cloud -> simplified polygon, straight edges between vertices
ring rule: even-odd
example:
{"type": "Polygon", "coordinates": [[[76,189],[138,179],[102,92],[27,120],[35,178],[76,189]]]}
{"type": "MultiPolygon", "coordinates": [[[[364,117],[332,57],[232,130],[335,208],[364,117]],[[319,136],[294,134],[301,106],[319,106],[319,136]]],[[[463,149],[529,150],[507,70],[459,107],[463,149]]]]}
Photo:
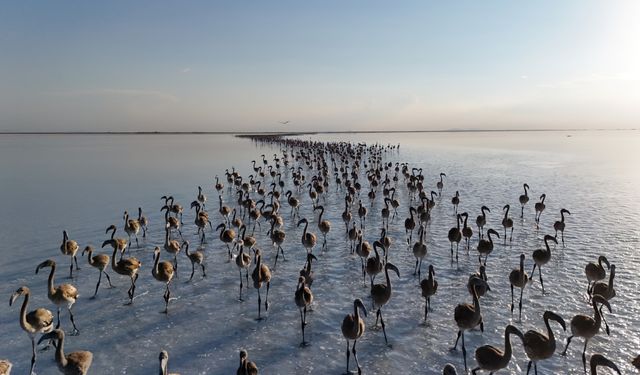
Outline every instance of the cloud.
{"type": "Polygon", "coordinates": [[[101,89],[77,90],[53,91],[43,93],[44,95],[64,97],[100,96],[127,97],[131,97],[152,98],[160,100],[175,102],[179,101],[178,97],[172,94],[155,90],[131,89],[124,89],[105,88],[101,89]]]}
{"type": "Polygon", "coordinates": [[[190,72],[191,70],[191,68],[190,67],[186,67],[182,69],[181,72],[181,73],[185,74],[190,72]]]}

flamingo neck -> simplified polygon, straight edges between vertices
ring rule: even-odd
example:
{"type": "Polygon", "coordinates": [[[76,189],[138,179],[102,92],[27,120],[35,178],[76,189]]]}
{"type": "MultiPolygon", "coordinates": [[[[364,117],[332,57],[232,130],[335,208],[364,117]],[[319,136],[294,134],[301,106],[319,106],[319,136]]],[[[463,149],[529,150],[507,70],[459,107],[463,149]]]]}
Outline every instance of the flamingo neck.
{"type": "Polygon", "coordinates": [[[21,307],[20,316],[20,324],[22,329],[27,331],[31,330],[31,326],[28,322],[26,317],[27,313],[28,304],[30,296],[30,293],[25,293],[23,303],[21,307]]]}
{"type": "Polygon", "coordinates": [[[62,367],[66,367],[68,363],[67,359],[64,354],[64,337],[62,337],[58,340],[58,344],[56,350],[56,355],[55,355],[57,363],[62,367]]]}
{"type": "Polygon", "coordinates": [[[48,279],[48,286],[49,294],[51,295],[55,293],[54,282],[54,278],[55,270],[56,266],[52,264],[51,269],[48,279]]]}

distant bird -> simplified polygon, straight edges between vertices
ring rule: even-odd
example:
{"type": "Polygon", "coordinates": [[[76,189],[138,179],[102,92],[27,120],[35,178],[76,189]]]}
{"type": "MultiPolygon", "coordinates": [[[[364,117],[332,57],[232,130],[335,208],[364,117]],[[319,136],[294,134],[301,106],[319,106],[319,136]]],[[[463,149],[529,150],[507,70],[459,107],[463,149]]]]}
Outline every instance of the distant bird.
{"type": "Polygon", "coordinates": [[[136,247],[139,248],[138,235],[140,228],[140,224],[137,220],[133,219],[129,219],[129,215],[126,210],[123,217],[124,223],[124,230],[128,235],[129,239],[128,246],[131,247],[131,234],[135,235],[136,243],[136,247]]]}
{"type": "Polygon", "coordinates": [[[165,283],[165,291],[163,296],[165,303],[165,310],[162,312],[166,314],[168,313],[168,305],[170,298],[170,284],[173,279],[175,274],[173,265],[171,262],[165,261],[160,262],[160,248],[156,246],[154,250],[154,264],[152,270],[152,276],[158,281],[165,283]]]}
{"type": "Polygon", "coordinates": [[[241,243],[239,252],[235,259],[236,266],[238,267],[240,280],[239,301],[243,301],[242,294],[243,285],[243,281],[242,270],[245,269],[245,277],[247,285],[246,287],[249,288],[248,275],[248,269],[251,264],[251,256],[244,252],[244,247],[241,243]]]}
{"type": "Polygon", "coordinates": [[[79,248],[78,243],[73,240],[69,240],[66,229],[63,233],[63,239],[62,243],[60,247],[62,254],[66,255],[71,256],[72,259],[70,269],[70,278],[73,278],[73,264],[75,261],[76,270],[79,270],[77,259],[76,255],[79,248]]]}
{"type": "Polygon", "coordinates": [[[29,312],[27,312],[30,295],[30,291],[28,287],[22,286],[12,294],[9,305],[12,306],[16,299],[21,296],[25,296],[23,302],[20,312],[20,326],[30,337],[32,344],[32,353],[30,374],[34,374],[35,363],[36,359],[36,352],[35,335],[39,333],[49,333],[53,328],[53,314],[49,310],[42,308],[38,308],[29,312]]]}
{"type": "Polygon", "coordinates": [[[509,279],[511,287],[511,312],[513,315],[514,305],[514,287],[517,287],[521,289],[520,295],[519,306],[519,318],[521,321],[522,307],[522,299],[523,291],[528,282],[529,278],[524,269],[524,264],[525,254],[520,254],[520,264],[519,269],[513,269],[509,275],[509,279]]]}
{"type": "Polygon", "coordinates": [[[93,246],[86,246],[82,253],[83,257],[85,253],[89,254],[87,256],[89,264],[93,267],[99,270],[99,278],[95,290],[94,297],[96,296],[101,282],[102,273],[107,277],[110,289],[113,287],[111,283],[109,275],[106,272],[110,259],[108,255],[104,254],[98,254],[94,256],[92,255],[93,251],[93,246]]]}
{"type": "Polygon", "coordinates": [[[519,202],[521,205],[521,218],[523,218],[524,211],[524,207],[529,201],[528,191],[527,190],[529,189],[529,185],[525,183],[524,185],[523,183],[524,190],[524,194],[519,196],[519,202]]]}
{"type": "Polygon", "coordinates": [[[546,194],[542,194],[540,197],[540,202],[535,203],[534,207],[535,209],[536,216],[535,217],[536,226],[539,227],[540,216],[545,209],[546,207],[544,202],[546,198],[546,194]]]}
{"type": "Polygon", "coordinates": [[[617,366],[611,361],[600,354],[592,354],[590,361],[590,371],[591,375],[597,375],[597,366],[605,366],[610,368],[615,371],[620,375],[621,373],[617,366]]]}
{"type": "MultiPolygon", "coordinates": [[[[111,259],[111,266],[113,270],[117,273],[121,275],[129,276],[131,281],[131,285],[128,291],[128,295],[130,300],[128,304],[132,304],[135,292],[135,283],[138,278],[138,273],[139,269],[142,264],[138,259],[134,257],[122,258],[116,263],[116,257],[117,247],[113,247],[113,253],[111,259]]],[[[109,241],[105,241],[102,246],[103,248],[109,241]]]]}
{"type": "Polygon", "coordinates": [[[45,267],[50,267],[51,269],[48,279],[48,299],[57,306],[57,323],[56,328],[60,327],[60,311],[62,306],[66,306],[68,311],[73,328],[72,334],[76,336],[79,332],[76,326],[72,309],[73,306],[77,300],[79,295],[76,287],[70,284],[61,284],[57,286],[54,286],[54,280],[56,267],[56,263],[52,260],[46,260],[37,266],[35,273],[38,274],[39,270],[45,267]]]}
{"type": "Polygon", "coordinates": [[[149,222],[147,218],[147,217],[142,214],[142,208],[140,207],[138,207],[138,221],[142,230],[143,230],[143,238],[146,238],[147,227],[148,227],[149,222]]]}
{"type": "Polygon", "coordinates": [[[240,350],[240,364],[237,370],[236,375],[258,375],[258,368],[255,363],[248,359],[248,354],[246,350],[240,350]]]}
{"type": "Polygon", "coordinates": [[[438,282],[434,279],[435,271],[433,265],[429,265],[429,273],[427,278],[422,280],[420,284],[422,295],[425,299],[425,313],[424,318],[425,322],[427,321],[428,311],[431,310],[430,303],[430,297],[436,294],[438,286],[438,282]]]}
{"type": "Polygon", "coordinates": [[[565,221],[565,217],[564,215],[565,213],[569,215],[571,214],[568,210],[563,208],[560,212],[561,216],[561,220],[554,223],[554,229],[556,233],[555,237],[557,238],[557,234],[559,230],[561,233],[561,238],[563,246],[564,246],[564,237],[565,221]]]}
{"type": "Polygon", "coordinates": [[[532,281],[536,267],[538,267],[539,273],[539,277],[542,289],[542,293],[544,294],[544,285],[541,273],[542,266],[546,264],[550,261],[551,257],[551,249],[547,241],[552,241],[557,244],[556,238],[550,235],[545,235],[544,240],[546,249],[538,249],[534,251],[532,257],[534,261],[534,265],[532,271],[530,275],[532,281]]]}
{"type": "Polygon", "coordinates": [[[192,266],[192,271],[190,276],[189,281],[191,281],[194,275],[195,271],[195,265],[197,264],[201,267],[202,271],[202,278],[206,277],[206,274],[204,262],[204,252],[200,250],[196,250],[195,252],[189,252],[189,241],[183,241],[182,245],[185,249],[185,254],[191,262],[192,266]]]}
{"type": "Polygon", "coordinates": [[[598,282],[594,283],[592,290],[592,295],[600,295],[609,301],[616,296],[616,292],[613,285],[615,276],[616,266],[611,264],[610,270],[609,279],[608,283],[602,282],[598,282]]]}
{"type": "Polygon", "coordinates": [[[262,319],[261,314],[261,307],[262,301],[260,291],[263,283],[266,283],[266,292],[265,307],[265,311],[268,311],[269,304],[268,301],[268,296],[270,285],[271,276],[271,272],[268,267],[268,266],[262,263],[261,252],[259,249],[254,249],[255,257],[255,267],[253,271],[251,276],[253,281],[254,288],[258,289],[258,301],[259,311],[258,320],[262,319]]]}
{"type": "Polygon", "coordinates": [[[279,121],[279,123],[285,125],[290,123],[290,121],[288,120],[284,121],[279,121]]]}
{"type": "Polygon", "coordinates": [[[168,373],[168,357],[169,359],[168,353],[166,350],[162,350],[159,355],[159,359],[160,365],[159,363],[160,371],[159,375],[179,375],[181,374],[173,373],[168,373]]]}
{"type": "Polygon", "coordinates": [[[494,372],[507,367],[510,361],[512,354],[512,347],[510,339],[510,335],[513,334],[517,336],[523,340],[524,338],[522,332],[512,325],[508,325],[505,330],[504,337],[505,335],[505,347],[504,351],[491,345],[485,345],[476,349],[475,354],[475,358],[479,366],[472,370],[472,374],[475,375],[477,371],[481,369],[490,371],[491,375],[494,372]]]}
{"type": "Polygon", "coordinates": [[[307,324],[306,320],[307,308],[313,301],[313,295],[311,291],[307,285],[306,285],[304,276],[299,276],[298,281],[298,285],[295,292],[294,299],[297,306],[300,312],[301,323],[302,337],[302,341],[301,346],[305,346],[308,344],[305,340],[305,328],[307,324]]]}
{"type": "Polygon", "coordinates": [[[350,353],[353,353],[358,370],[358,374],[361,374],[361,370],[355,349],[357,340],[361,337],[365,330],[365,322],[360,316],[360,310],[366,318],[367,312],[362,300],[358,299],[355,299],[353,304],[354,312],[344,317],[341,327],[342,333],[347,342],[347,348],[346,352],[347,360],[347,375],[349,371],[350,353]],[[353,345],[351,351],[349,349],[349,340],[353,340],[353,345]]]}
{"type": "Polygon", "coordinates": [[[502,224],[504,228],[504,236],[505,236],[504,240],[506,244],[507,231],[510,227],[511,230],[509,238],[510,243],[512,241],[513,229],[514,229],[513,224],[513,219],[508,216],[510,208],[510,204],[509,206],[508,204],[503,207],[503,211],[505,211],[504,218],[503,216],[502,224]]]}
{"type": "Polygon", "coordinates": [[[390,277],[389,276],[389,270],[393,270],[397,275],[399,279],[400,275],[398,268],[394,265],[390,263],[386,263],[385,268],[386,284],[374,284],[371,288],[371,292],[370,292],[373,302],[373,306],[377,307],[376,318],[376,326],[378,322],[378,318],[380,318],[382,328],[386,344],[388,344],[384,320],[383,319],[381,309],[389,300],[392,294],[390,277]]]}
{"type": "Polygon", "coordinates": [[[48,339],[53,340],[57,340],[55,359],[59,370],[62,374],[69,375],[83,375],[87,374],[92,363],[93,355],[90,351],[77,351],[65,355],[64,350],[64,345],[65,335],[63,331],[59,329],[56,329],[51,332],[44,334],[39,340],[38,344],[48,339]]]}
{"type": "Polygon", "coordinates": [[[610,269],[610,264],[608,260],[605,256],[601,255],[598,259],[598,264],[592,262],[588,263],[585,268],[585,273],[588,280],[588,287],[587,291],[589,295],[592,295],[592,283],[603,280],[606,276],[606,271],[602,264],[606,264],[607,269],[610,269]]]}
{"type": "Polygon", "coordinates": [[[481,215],[477,216],[476,221],[479,233],[479,238],[483,238],[484,225],[486,225],[486,215],[485,211],[490,212],[491,212],[489,208],[485,206],[482,206],[481,211],[481,215]]]}
{"type": "Polygon", "coordinates": [[[485,256],[484,265],[486,266],[487,259],[493,250],[494,246],[493,241],[490,234],[493,234],[500,238],[499,233],[492,229],[488,229],[487,234],[488,240],[483,238],[478,241],[477,250],[479,254],[479,263],[483,254],[485,256]]]}

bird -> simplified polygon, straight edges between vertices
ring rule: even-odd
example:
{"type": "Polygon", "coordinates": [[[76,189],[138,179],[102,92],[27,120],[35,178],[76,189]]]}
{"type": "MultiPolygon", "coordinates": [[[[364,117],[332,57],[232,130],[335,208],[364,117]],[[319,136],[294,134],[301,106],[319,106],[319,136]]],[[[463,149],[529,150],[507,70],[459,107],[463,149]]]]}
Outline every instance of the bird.
{"type": "Polygon", "coordinates": [[[367,258],[365,267],[366,273],[370,276],[371,286],[373,286],[374,280],[377,274],[381,273],[384,266],[384,262],[379,253],[378,248],[384,249],[382,245],[379,241],[374,241],[373,248],[375,256],[372,257],[370,256],[367,258]]]}
{"type": "Polygon", "coordinates": [[[267,233],[270,237],[273,245],[277,245],[276,255],[274,263],[274,271],[276,270],[277,262],[279,254],[282,253],[283,257],[283,260],[287,260],[285,258],[284,251],[282,245],[286,238],[286,233],[282,230],[275,228],[276,223],[276,219],[272,217],[271,224],[271,228],[267,233]]]}
{"type": "Polygon", "coordinates": [[[127,211],[125,211],[123,216],[124,222],[124,229],[125,231],[128,235],[129,239],[128,246],[131,247],[131,234],[135,235],[136,243],[136,247],[139,248],[138,238],[137,236],[139,232],[140,228],[140,224],[137,220],[133,219],[129,219],[129,215],[127,211]]]}
{"type": "Polygon", "coordinates": [[[446,177],[446,174],[444,173],[440,173],[440,179],[437,183],[436,186],[438,191],[438,195],[442,195],[441,194],[443,187],[443,177],[446,177]]]}
{"type": "Polygon", "coordinates": [[[168,370],[168,362],[169,356],[167,351],[166,350],[162,350],[159,355],[159,367],[160,371],[159,374],[162,375],[181,375],[177,373],[169,373],[168,370]]]}
{"type": "Polygon", "coordinates": [[[621,373],[617,366],[611,361],[602,355],[600,354],[593,354],[590,359],[590,375],[597,375],[597,366],[605,366],[610,368],[615,371],[620,375],[621,373]]]}
{"type": "Polygon", "coordinates": [[[297,223],[297,227],[304,223],[304,227],[303,232],[301,239],[302,244],[303,246],[307,251],[308,252],[312,252],[313,248],[317,242],[317,238],[315,234],[311,232],[307,231],[308,225],[308,221],[305,217],[297,223]]]}
{"type": "Polygon", "coordinates": [[[62,306],[66,306],[70,316],[70,320],[73,326],[72,335],[78,335],[79,331],[76,326],[72,309],[79,296],[78,291],[75,286],[65,283],[54,287],[54,281],[56,266],[55,261],[49,259],[39,264],[36,269],[35,273],[38,274],[39,270],[45,267],[50,267],[51,269],[48,279],[48,299],[57,306],[57,323],[56,328],[60,327],[60,311],[62,306]]]}
{"type": "Polygon", "coordinates": [[[421,274],[421,267],[422,261],[427,254],[427,246],[424,240],[424,234],[426,230],[424,227],[420,226],[419,233],[420,231],[419,237],[419,241],[413,245],[413,254],[416,259],[413,276],[417,274],[419,278],[421,274]]]}
{"type": "Polygon", "coordinates": [[[479,297],[483,297],[486,293],[486,292],[491,290],[488,284],[488,279],[486,273],[486,267],[481,264],[479,268],[478,272],[470,275],[468,279],[467,288],[470,295],[473,297],[474,289],[478,296],[479,297]]]}
{"type": "Polygon", "coordinates": [[[592,294],[592,283],[603,280],[606,276],[606,271],[602,264],[606,264],[608,270],[610,268],[610,264],[608,260],[605,256],[602,255],[598,257],[598,264],[592,262],[588,263],[585,267],[585,273],[588,280],[588,287],[587,292],[590,297],[592,294]]]}
{"type": "Polygon", "coordinates": [[[545,209],[546,207],[544,202],[546,198],[546,194],[542,194],[540,197],[540,202],[535,203],[534,207],[536,215],[535,218],[536,226],[539,227],[540,216],[545,209]]]}
{"type": "Polygon", "coordinates": [[[63,232],[63,240],[60,249],[63,255],[67,255],[72,257],[70,268],[70,278],[73,278],[73,264],[75,261],[76,270],[79,270],[77,259],[76,255],[79,248],[78,243],[73,240],[69,240],[68,235],[66,229],[63,232]]]}
{"type": "Polygon", "coordinates": [[[318,218],[318,228],[321,233],[322,233],[323,237],[323,243],[322,248],[324,249],[326,245],[327,241],[326,237],[329,232],[331,228],[331,224],[329,220],[322,220],[322,217],[324,213],[325,208],[321,205],[319,205],[314,208],[314,212],[316,210],[320,210],[320,214],[318,218]]]}
{"type": "Polygon", "coordinates": [[[104,254],[98,254],[93,256],[93,246],[86,246],[82,253],[82,257],[87,252],[88,263],[93,267],[99,270],[99,278],[95,289],[94,298],[96,297],[101,281],[102,273],[107,277],[110,289],[113,287],[109,276],[106,272],[110,259],[108,255],[104,254]]]}
{"type": "Polygon", "coordinates": [[[300,313],[301,323],[302,337],[302,341],[301,346],[305,346],[308,344],[305,339],[305,328],[307,324],[306,317],[307,311],[307,307],[312,303],[314,298],[312,292],[308,286],[306,285],[304,276],[298,276],[298,284],[295,292],[294,299],[300,313]]]}
{"type": "Polygon", "coordinates": [[[258,301],[259,311],[258,320],[262,320],[261,313],[261,305],[262,303],[260,291],[263,283],[266,283],[265,311],[268,311],[269,304],[268,303],[268,296],[270,284],[271,276],[271,272],[268,267],[268,266],[262,263],[261,253],[261,249],[254,249],[255,259],[255,267],[253,271],[251,276],[254,284],[254,288],[258,289],[258,301]]]}
{"type": "Polygon", "coordinates": [[[317,262],[317,258],[314,254],[308,253],[304,268],[300,270],[299,275],[304,277],[305,279],[305,284],[310,287],[311,287],[315,277],[314,271],[311,269],[312,261],[312,260],[316,260],[317,262]]]}
{"type": "Polygon", "coordinates": [[[87,374],[92,363],[93,355],[90,351],[76,351],[65,355],[64,350],[65,333],[60,329],[56,329],[43,335],[40,339],[38,343],[39,344],[45,340],[57,340],[55,358],[58,369],[62,374],[69,375],[83,375],[87,374]]]}
{"type": "Polygon", "coordinates": [[[448,231],[448,238],[450,242],[451,260],[453,263],[453,244],[455,241],[456,245],[456,263],[458,260],[458,252],[459,242],[460,242],[462,238],[462,234],[460,229],[461,215],[457,214],[456,216],[457,220],[457,226],[452,228],[448,231]]]}
{"type": "Polygon", "coordinates": [[[455,307],[454,314],[454,319],[458,328],[458,332],[454,347],[450,350],[457,350],[458,341],[462,336],[462,351],[465,369],[467,369],[466,350],[464,336],[464,331],[473,329],[479,325],[482,333],[484,331],[484,327],[479,300],[476,286],[473,289],[473,304],[466,304],[468,303],[459,304],[455,307]]]}
{"type": "Polygon", "coordinates": [[[205,204],[207,200],[207,198],[205,194],[203,194],[202,190],[203,190],[201,186],[198,186],[198,190],[197,201],[202,205],[203,209],[205,208],[205,204]]]}
{"type": "Polygon", "coordinates": [[[511,271],[509,275],[509,279],[511,287],[511,312],[513,315],[514,305],[514,287],[517,287],[521,289],[520,295],[519,306],[519,318],[521,321],[522,307],[522,297],[524,288],[527,284],[529,278],[524,270],[524,266],[525,254],[520,254],[520,264],[519,268],[511,271]]]}
{"type": "Polygon", "coordinates": [[[524,190],[524,194],[519,196],[519,202],[521,205],[521,218],[523,218],[524,212],[524,207],[529,201],[528,191],[527,190],[529,189],[529,185],[525,183],[523,185],[524,190]]]}
{"type": "Polygon", "coordinates": [[[163,246],[165,251],[174,256],[174,268],[177,276],[178,267],[177,256],[181,249],[181,244],[176,240],[170,239],[169,234],[169,228],[165,226],[165,241],[163,246]]]}
{"type": "Polygon", "coordinates": [[[511,228],[511,231],[509,239],[510,243],[512,241],[513,229],[513,219],[508,216],[510,208],[510,204],[509,206],[508,204],[503,207],[503,211],[505,211],[505,213],[502,221],[502,225],[504,229],[504,235],[505,237],[504,240],[506,244],[507,230],[507,229],[511,228]]]}
{"type": "Polygon", "coordinates": [[[21,296],[25,296],[20,311],[20,326],[30,337],[32,345],[32,353],[30,374],[34,374],[34,371],[36,359],[36,352],[35,335],[39,333],[47,333],[53,330],[53,314],[49,310],[42,308],[38,308],[34,310],[27,312],[30,295],[30,289],[26,286],[22,286],[13,293],[10,299],[9,305],[12,306],[16,299],[21,296]]]}
{"type": "Polygon", "coordinates": [[[227,228],[225,223],[221,223],[216,227],[216,231],[220,230],[221,229],[219,237],[222,242],[225,243],[228,250],[228,256],[230,261],[232,258],[231,248],[229,246],[230,243],[234,243],[235,237],[236,239],[236,234],[234,230],[231,228],[227,228]]]}
{"type": "Polygon", "coordinates": [[[182,237],[181,231],[180,229],[181,225],[181,221],[180,221],[176,218],[172,216],[168,216],[171,210],[169,206],[166,205],[161,208],[161,211],[165,211],[165,226],[169,228],[169,230],[173,229],[177,230],[180,236],[182,237]]]}
{"type": "Polygon", "coordinates": [[[357,340],[360,339],[365,331],[365,321],[359,316],[361,311],[366,318],[367,316],[367,311],[361,299],[355,299],[353,303],[353,314],[348,314],[345,316],[341,325],[341,331],[346,340],[347,344],[346,357],[347,355],[347,374],[349,373],[350,355],[352,352],[358,369],[358,374],[362,373],[355,349],[357,340]],[[349,348],[349,340],[353,340],[353,344],[351,350],[349,348]]]}
{"type": "Polygon", "coordinates": [[[616,266],[613,263],[610,267],[609,279],[608,283],[602,282],[601,281],[594,283],[592,291],[592,295],[599,295],[603,296],[606,300],[610,300],[616,296],[615,290],[613,286],[615,275],[616,266]]]}
{"type": "Polygon", "coordinates": [[[220,193],[224,188],[224,184],[220,182],[218,177],[216,174],[215,179],[216,181],[214,186],[217,192],[220,193]]]}
{"type": "Polygon", "coordinates": [[[288,120],[284,121],[279,121],[279,123],[285,125],[290,123],[290,121],[288,120]]]}
{"type": "Polygon", "coordinates": [[[438,286],[438,282],[434,279],[435,271],[433,265],[429,265],[429,272],[428,277],[422,280],[420,284],[422,296],[425,298],[425,310],[424,321],[427,322],[428,311],[431,310],[430,304],[430,300],[431,296],[435,295],[437,291],[438,286]]]}
{"type": "Polygon", "coordinates": [[[456,191],[455,196],[451,198],[452,206],[453,204],[455,211],[456,216],[458,212],[458,206],[460,202],[459,195],[459,191],[456,191]]]}
{"type": "Polygon", "coordinates": [[[530,277],[531,277],[530,282],[533,278],[536,267],[538,267],[539,273],[539,277],[542,289],[542,293],[544,294],[544,286],[543,279],[541,273],[541,267],[549,262],[551,258],[551,249],[549,245],[548,241],[554,241],[557,245],[557,239],[550,235],[545,235],[544,240],[546,249],[538,249],[533,252],[532,257],[534,261],[534,265],[530,277]]]}
{"type": "Polygon", "coordinates": [[[108,244],[114,249],[120,252],[120,259],[122,259],[127,248],[128,244],[127,240],[123,238],[115,238],[115,234],[117,229],[115,225],[111,225],[106,229],[105,234],[111,231],[111,235],[110,239],[103,242],[102,247],[108,244]]]}
{"type": "Polygon", "coordinates": [[[487,234],[488,240],[483,238],[478,241],[477,250],[479,254],[479,262],[481,262],[481,256],[483,255],[485,256],[484,265],[486,266],[487,259],[490,254],[493,250],[494,245],[491,236],[493,234],[500,238],[499,233],[492,229],[488,229],[487,234]]]}
{"type": "Polygon", "coordinates": [[[360,257],[361,263],[361,271],[363,279],[363,285],[365,285],[366,270],[365,261],[369,256],[372,250],[372,246],[370,245],[368,241],[364,241],[361,233],[358,239],[358,243],[355,249],[356,254],[360,257]]]}
{"type": "MultiPolygon", "coordinates": [[[[117,273],[121,275],[128,276],[131,281],[131,285],[128,291],[129,301],[127,304],[132,304],[134,298],[135,290],[135,283],[138,277],[138,272],[142,264],[138,259],[134,257],[122,258],[116,263],[116,257],[117,247],[113,247],[113,253],[111,259],[111,266],[113,270],[117,273]]],[[[103,247],[107,244],[107,240],[103,243],[103,247]]]]}
{"type": "Polygon", "coordinates": [[[561,233],[561,238],[563,246],[564,246],[564,237],[565,221],[565,217],[564,215],[565,213],[569,215],[571,214],[568,210],[563,208],[560,212],[561,216],[561,220],[560,221],[556,221],[553,226],[556,233],[555,237],[557,238],[557,234],[559,230],[561,233]]]}
{"type": "Polygon", "coordinates": [[[246,350],[240,350],[240,364],[237,370],[236,375],[258,375],[258,368],[255,363],[248,359],[248,354],[246,350]]]}
{"type": "Polygon", "coordinates": [[[165,303],[165,310],[162,312],[166,314],[168,313],[168,306],[170,298],[170,284],[173,279],[175,274],[173,265],[171,262],[165,261],[160,262],[160,248],[156,246],[154,250],[154,264],[152,270],[152,275],[157,281],[165,283],[165,291],[163,296],[165,303]]]}
{"type": "Polygon", "coordinates": [[[461,229],[463,238],[465,239],[467,246],[467,254],[468,254],[470,246],[470,241],[473,235],[473,231],[472,228],[467,225],[468,216],[469,216],[467,212],[463,212],[463,213],[459,215],[464,218],[462,231],[461,229]]]}
{"type": "Polygon", "coordinates": [[[512,353],[512,347],[510,339],[510,335],[513,334],[524,340],[522,332],[512,325],[508,325],[505,329],[505,347],[504,351],[491,345],[485,345],[476,349],[475,356],[478,366],[472,370],[472,374],[475,375],[477,371],[481,369],[490,371],[491,374],[496,371],[507,367],[511,359],[512,353]]]}
{"type": "Polygon", "coordinates": [[[218,196],[219,204],[219,212],[223,217],[228,224],[229,219],[229,215],[231,212],[231,210],[229,206],[223,205],[222,200],[222,196],[220,195],[218,196]]]}
{"type": "Polygon", "coordinates": [[[547,330],[547,334],[532,330],[527,331],[524,335],[523,340],[523,345],[526,353],[529,358],[527,369],[527,375],[528,375],[532,364],[534,365],[535,374],[537,375],[537,362],[541,360],[547,359],[552,357],[556,349],[556,342],[554,334],[548,322],[551,320],[555,321],[561,325],[564,331],[566,331],[566,324],[562,317],[550,311],[544,311],[543,318],[547,330]]]}
{"type": "Polygon", "coordinates": [[[239,252],[235,259],[236,266],[238,267],[240,279],[239,301],[243,301],[242,294],[243,283],[242,270],[245,269],[245,276],[247,284],[247,289],[249,285],[248,280],[248,270],[251,264],[251,259],[250,255],[244,252],[244,247],[241,243],[240,247],[239,252]]]}
{"type": "Polygon", "coordinates": [[[407,245],[410,245],[412,238],[413,230],[415,229],[416,223],[415,218],[414,220],[414,215],[417,211],[414,207],[410,207],[409,212],[410,210],[410,217],[406,219],[404,223],[406,236],[407,236],[407,245]]]}
{"type": "Polygon", "coordinates": [[[189,281],[191,281],[194,275],[195,271],[195,265],[197,264],[201,267],[202,271],[202,277],[205,278],[206,274],[204,262],[204,252],[200,250],[196,250],[195,252],[189,252],[189,241],[183,241],[182,245],[185,249],[185,254],[191,262],[192,266],[192,272],[190,276],[189,281]]]}
{"type": "Polygon", "coordinates": [[[138,221],[142,230],[143,230],[143,238],[146,238],[147,227],[148,227],[149,222],[147,218],[147,217],[142,214],[142,208],[140,207],[138,207],[138,221]]]}
{"type": "Polygon", "coordinates": [[[3,359],[1,359],[0,362],[0,375],[10,375],[11,371],[13,365],[12,364],[9,360],[3,359]]]}
{"type": "Polygon", "coordinates": [[[378,322],[378,318],[380,319],[383,332],[385,340],[385,344],[389,345],[388,344],[384,320],[382,316],[381,308],[388,302],[392,294],[391,283],[389,275],[389,270],[393,270],[397,274],[398,278],[401,276],[397,267],[391,263],[387,263],[385,266],[385,270],[386,284],[374,284],[371,288],[370,292],[373,302],[374,309],[377,306],[376,317],[376,321],[375,326],[378,322]]]}
{"type": "Polygon", "coordinates": [[[490,212],[491,212],[489,208],[485,206],[481,206],[481,215],[477,216],[476,221],[479,233],[479,238],[483,238],[483,230],[485,224],[486,226],[486,215],[485,211],[490,212]]]}
{"type": "MultiPolygon", "coordinates": [[[[572,318],[570,325],[572,334],[567,339],[566,345],[562,355],[566,355],[567,350],[571,342],[574,337],[581,337],[585,339],[585,343],[582,355],[582,360],[584,369],[586,373],[586,351],[589,340],[595,336],[599,332],[603,318],[602,312],[598,309],[598,304],[606,306],[611,313],[611,307],[608,301],[603,297],[599,295],[594,295],[592,299],[592,306],[594,310],[594,318],[584,315],[577,315],[572,318]]],[[[609,333],[608,326],[606,326],[607,335],[609,333]]]]}

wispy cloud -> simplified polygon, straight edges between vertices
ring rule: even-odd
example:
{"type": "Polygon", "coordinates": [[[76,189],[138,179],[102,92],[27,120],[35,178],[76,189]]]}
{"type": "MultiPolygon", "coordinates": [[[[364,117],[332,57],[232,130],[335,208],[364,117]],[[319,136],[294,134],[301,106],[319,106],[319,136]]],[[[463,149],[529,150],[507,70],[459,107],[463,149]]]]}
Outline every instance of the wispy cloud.
{"type": "Polygon", "coordinates": [[[43,93],[44,95],[66,97],[98,96],[133,97],[152,98],[174,102],[180,101],[178,97],[172,94],[155,90],[131,89],[101,88],[103,89],[73,90],[51,91],[43,93]]]}
{"type": "Polygon", "coordinates": [[[182,69],[181,72],[181,73],[185,74],[191,72],[191,68],[190,67],[186,67],[182,69]]]}

